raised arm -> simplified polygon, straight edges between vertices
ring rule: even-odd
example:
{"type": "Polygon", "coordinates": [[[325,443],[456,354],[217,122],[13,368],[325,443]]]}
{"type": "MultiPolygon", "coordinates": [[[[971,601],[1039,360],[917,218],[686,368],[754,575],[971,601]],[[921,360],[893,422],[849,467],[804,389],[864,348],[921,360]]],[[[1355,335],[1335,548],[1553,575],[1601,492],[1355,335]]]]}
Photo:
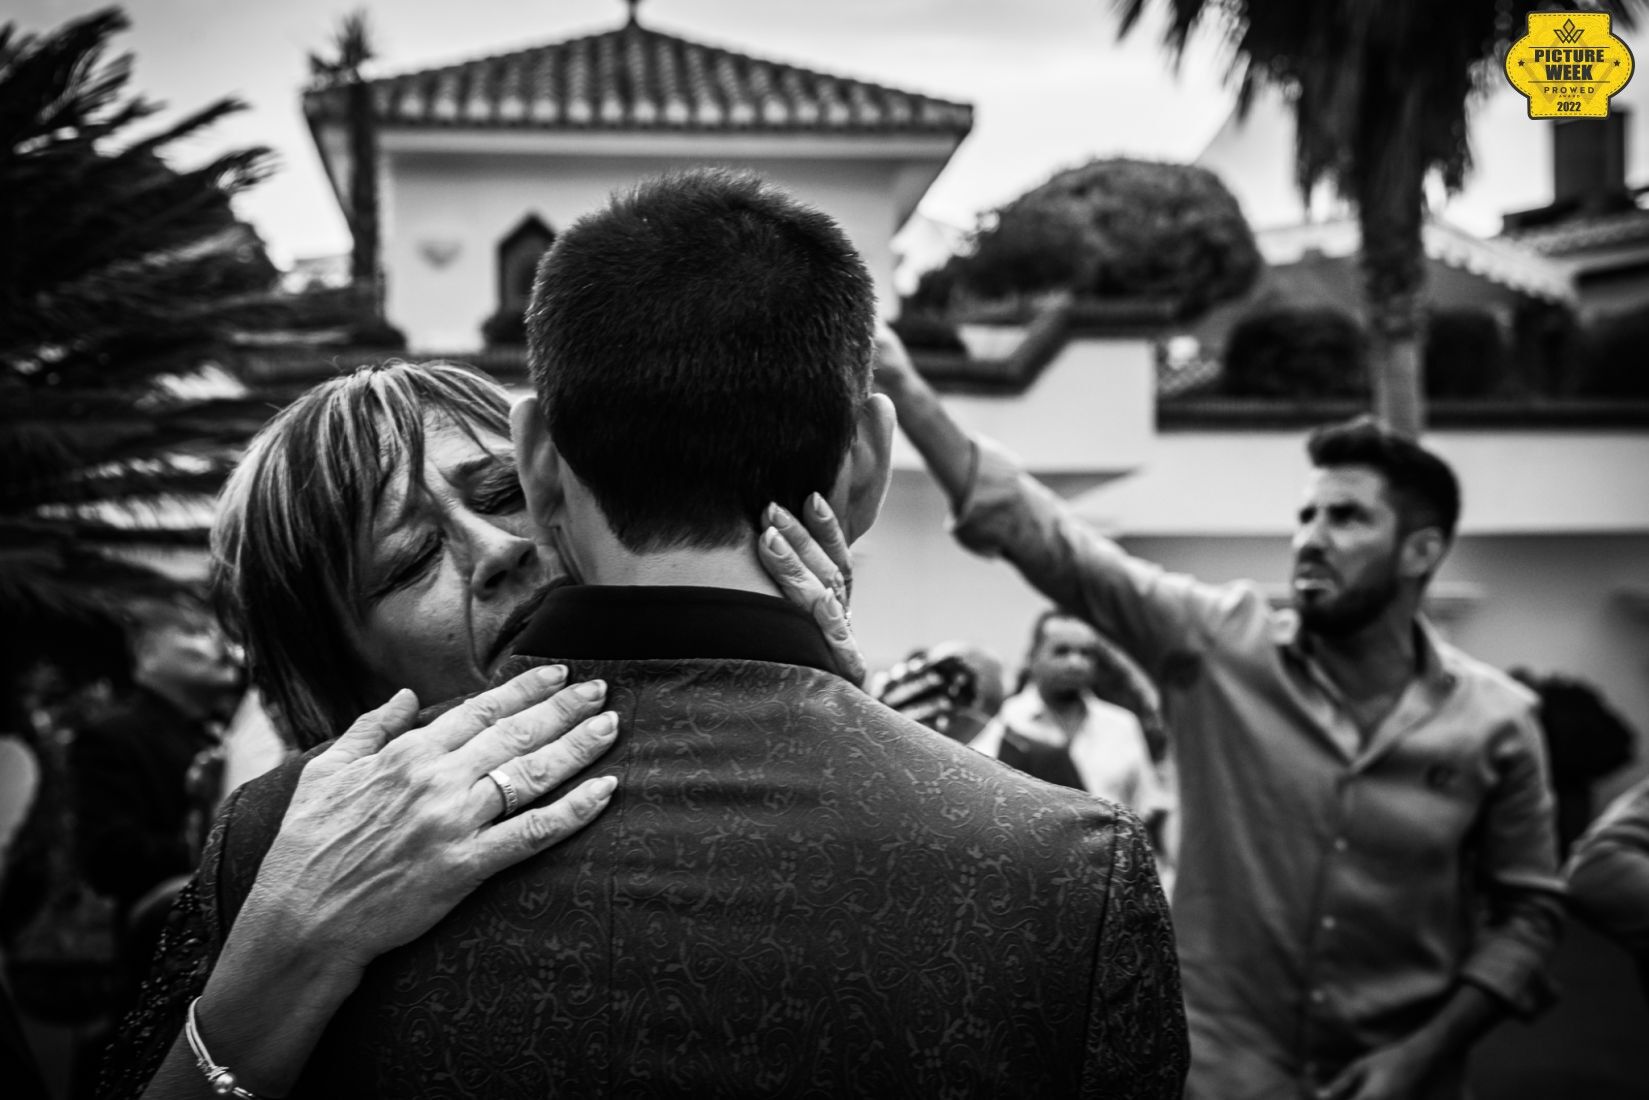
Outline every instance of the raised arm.
{"type": "Polygon", "coordinates": [[[957,539],[976,553],[1007,558],[1030,584],[1055,603],[1083,617],[1127,652],[1149,676],[1160,676],[1166,661],[1177,653],[1201,648],[1215,633],[1228,627],[1241,607],[1263,611],[1252,599],[1244,606],[1242,590],[1204,585],[1133,557],[1075,517],[1061,499],[1014,465],[1000,449],[966,434],[914,368],[897,336],[884,326],[878,334],[877,384],[893,401],[901,427],[951,500],[957,539]]]}

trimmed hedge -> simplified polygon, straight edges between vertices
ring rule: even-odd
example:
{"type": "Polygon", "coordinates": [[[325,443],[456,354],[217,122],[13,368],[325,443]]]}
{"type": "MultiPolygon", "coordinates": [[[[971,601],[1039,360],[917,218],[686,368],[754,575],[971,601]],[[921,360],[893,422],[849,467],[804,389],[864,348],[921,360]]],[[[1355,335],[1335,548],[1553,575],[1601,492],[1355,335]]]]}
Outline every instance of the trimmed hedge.
{"type": "MultiPolygon", "coordinates": [[[[973,253],[953,258],[944,268],[957,293],[976,299],[1014,298],[1065,289],[1080,298],[1157,298],[1174,300],[1185,313],[1240,296],[1251,286],[1263,266],[1253,236],[1234,198],[1214,173],[1192,166],[1117,158],[1101,160],[1063,172],[1000,209],[975,235],[973,253]]],[[[942,306],[950,301],[954,288],[937,279],[925,292],[942,306]]]]}
{"type": "Polygon", "coordinates": [[[1425,392],[1428,397],[1444,399],[1465,399],[1491,396],[1505,386],[1510,365],[1507,341],[1495,316],[1484,308],[1432,309],[1427,312],[1423,358],[1425,392]]]}
{"type": "Polygon", "coordinates": [[[1597,317],[1589,324],[1576,342],[1572,374],[1575,395],[1584,397],[1649,400],[1649,353],[1649,307],[1632,311],[1597,317]]]}
{"type": "Polygon", "coordinates": [[[908,349],[918,350],[965,353],[966,348],[954,324],[943,316],[925,312],[906,311],[891,323],[891,327],[908,349]]]}
{"type": "Polygon", "coordinates": [[[1231,396],[1304,399],[1322,397],[1364,397],[1368,394],[1366,337],[1355,319],[1344,311],[1328,307],[1282,307],[1251,313],[1238,323],[1227,340],[1220,391],[1231,396]]]}

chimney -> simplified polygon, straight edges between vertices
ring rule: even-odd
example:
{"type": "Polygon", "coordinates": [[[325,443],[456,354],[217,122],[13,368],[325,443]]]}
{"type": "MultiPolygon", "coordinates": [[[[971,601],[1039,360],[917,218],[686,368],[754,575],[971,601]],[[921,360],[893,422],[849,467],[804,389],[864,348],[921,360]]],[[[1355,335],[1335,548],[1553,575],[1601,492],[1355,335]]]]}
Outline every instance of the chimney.
{"type": "Polygon", "coordinates": [[[1626,185],[1626,152],[1627,110],[1616,106],[1605,119],[1558,120],[1553,125],[1553,206],[1588,212],[1601,212],[1632,205],[1626,185]]]}

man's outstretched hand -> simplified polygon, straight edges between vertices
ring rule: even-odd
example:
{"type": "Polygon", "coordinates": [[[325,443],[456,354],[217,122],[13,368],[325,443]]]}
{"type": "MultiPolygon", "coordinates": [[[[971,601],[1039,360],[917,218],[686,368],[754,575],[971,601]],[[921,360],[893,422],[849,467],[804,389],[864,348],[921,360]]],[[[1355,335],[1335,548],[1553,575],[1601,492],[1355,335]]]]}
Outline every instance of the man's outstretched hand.
{"type": "Polygon", "coordinates": [[[873,379],[877,389],[896,399],[914,388],[926,385],[917,373],[905,345],[886,320],[878,319],[875,337],[875,360],[873,366],[873,379]]]}

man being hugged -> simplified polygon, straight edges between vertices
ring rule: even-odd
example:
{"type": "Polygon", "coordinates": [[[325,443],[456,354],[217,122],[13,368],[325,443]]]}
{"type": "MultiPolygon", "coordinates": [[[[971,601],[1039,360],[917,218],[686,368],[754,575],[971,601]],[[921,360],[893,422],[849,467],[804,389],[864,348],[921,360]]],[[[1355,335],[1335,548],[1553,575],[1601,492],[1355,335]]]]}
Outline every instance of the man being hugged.
{"type": "MultiPolygon", "coordinates": [[[[1187,1057],[1172,934],[1142,827],[1126,810],[1038,782],[896,715],[844,680],[813,620],[780,599],[756,558],[768,502],[835,510],[851,540],[874,522],[887,485],[893,416],[888,400],[870,392],[874,294],[862,262],[835,223],[753,177],[704,170],[645,183],[567,229],[541,268],[527,327],[536,397],[518,403],[511,420],[519,470],[534,523],[555,526],[583,584],[550,591],[500,674],[542,659],[567,664],[571,680],[604,679],[623,734],[593,772],[619,781],[608,810],[581,835],[490,880],[424,937],[375,963],[323,1037],[299,1087],[308,1095],[693,1095],[1178,1097],[1187,1057]]],[[[255,819],[226,824],[230,848],[265,845],[280,816],[249,798],[255,819]]]]}

